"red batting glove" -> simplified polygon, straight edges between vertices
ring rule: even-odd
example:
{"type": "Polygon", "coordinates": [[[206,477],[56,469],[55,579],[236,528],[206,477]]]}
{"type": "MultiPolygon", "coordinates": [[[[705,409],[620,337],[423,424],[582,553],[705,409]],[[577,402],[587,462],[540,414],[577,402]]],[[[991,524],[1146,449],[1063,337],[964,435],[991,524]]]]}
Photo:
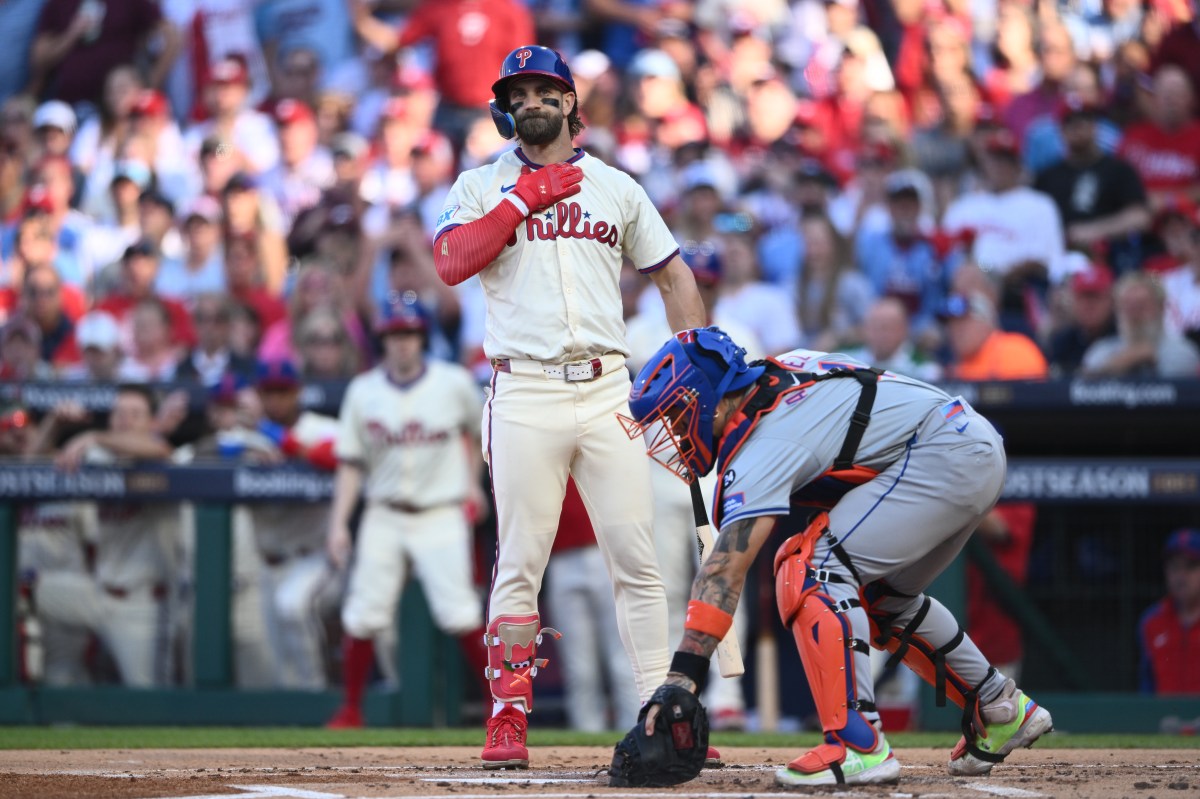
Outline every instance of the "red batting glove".
{"type": "Polygon", "coordinates": [[[544,210],[561,200],[581,192],[580,182],[584,179],[582,170],[577,165],[558,162],[533,171],[527,166],[523,167],[521,173],[511,193],[522,200],[532,213],[544,210]]]}

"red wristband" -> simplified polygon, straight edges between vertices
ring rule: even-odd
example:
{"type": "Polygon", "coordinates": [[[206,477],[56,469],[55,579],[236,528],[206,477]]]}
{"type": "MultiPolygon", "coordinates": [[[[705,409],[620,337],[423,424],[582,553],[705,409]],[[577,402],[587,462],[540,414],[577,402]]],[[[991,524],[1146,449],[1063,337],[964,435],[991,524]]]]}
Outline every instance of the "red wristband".
{"type": "Polygon", "coordinates": [[[685,625],[685,630],[691,630],[723,640],[732,625],[733,619],[732,615],[710,604],[697,600],[691,600],[688,604],[685,625]]]}

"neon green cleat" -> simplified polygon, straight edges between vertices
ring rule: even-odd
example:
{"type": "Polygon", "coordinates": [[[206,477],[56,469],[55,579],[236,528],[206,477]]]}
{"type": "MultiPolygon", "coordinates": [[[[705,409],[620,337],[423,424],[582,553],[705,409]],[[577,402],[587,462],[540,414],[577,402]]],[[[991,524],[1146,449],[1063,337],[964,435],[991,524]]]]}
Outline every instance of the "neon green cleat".
{"type": "Polygon", "coordinates": [[[876,747],[870,752],[864,753],[836,744],[823,744],[790,762],[787,767],[776,772],[776,784],[785,787],[797,787],[844,784],[891,784],[899,781],[900,765],[886,740],[880,735],[876,747]]]}
{"type": "Polygon", "coordinates": [[[1042,736],[1053,729],[1052,717],[1048,711],[1040,706],[1016,687],[1015,682],[1009,678],[999,695],[987,705],[980,708],[972,726],[975,730],[974,744],[981,752],[994,756],[997,760],[985,759],[969,751],[965,737],[960,740],[952,752],[948,766],[949,774],[956,776],[977,776],[989,774],[995,762],[1001,762],[1011,752],[1020,747],[1029,747],[1042,736]]]}

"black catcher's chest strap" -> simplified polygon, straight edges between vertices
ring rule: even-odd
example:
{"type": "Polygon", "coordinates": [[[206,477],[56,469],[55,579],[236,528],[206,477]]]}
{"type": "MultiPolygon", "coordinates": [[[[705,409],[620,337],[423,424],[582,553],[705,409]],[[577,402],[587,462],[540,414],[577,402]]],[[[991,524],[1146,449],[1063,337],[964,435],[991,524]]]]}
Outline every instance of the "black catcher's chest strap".
{"type": "Polygon", "coordinates": [[[741,420],[733,434],[723,441],[720,448],[725,462],[763,416],[778,406],[784,395],[806,388],[816,383],[834,379],[853,378],[859,382],[861,391],[840,451],[833,464],[833,469],[838,471],[852,468],[857,452],[870,420],[880,378],[884,371],[877,368],[838,368],[822,373],[801,372],[789,369],[773,360],[767,360],[765,373],[759,378],[754,391],[740,410],[741,420]]]}

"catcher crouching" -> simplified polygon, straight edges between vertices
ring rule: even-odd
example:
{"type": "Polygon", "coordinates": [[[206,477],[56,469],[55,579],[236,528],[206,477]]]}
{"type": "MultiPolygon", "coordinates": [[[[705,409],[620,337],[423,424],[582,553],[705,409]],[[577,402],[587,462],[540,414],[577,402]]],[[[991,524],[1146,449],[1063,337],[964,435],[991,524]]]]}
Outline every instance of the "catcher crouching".
{"type": "Polygon", "coordinates": [[[869,669],[869,647],[886,650],[935,687],[939,705],[948,698],[962,709],[962,737],[949,756],[948,771],[955,776],[985,775],[1017,747],[1028,747],[1053,728],[1050,714],[988,663],[945,606],[923,592],[959,552],[1001,493],[1006,466],[1003,442],[990,423],[963,400],[922,382],[866,366],[842,355],[800,350],[747,365],[743,350],[718,328],[684,330],[668,341],[637,375],[629,398],[633,418],[621,418],[630,437],[643,436],[650,456],[688,482],[717,468],[721,478],[713,504],[713,523],[720,531],[714,550],[695,578],[683,636],[666,681],[643,708],[638,724],[616,748],[610,775],[613,786],[669,786],[698,775],[707,743],[707,720],[698,700],[713,652],[728,630],[748,570],[778,520],[798,507],[813,508],[807,529],[783,542],[774,558],[777,604],[783,621],[793,632],[823,727],[824,741],[777,772],[776,782],[784,787],[898,782],[901,767],[882,731],[869,669]]]}

